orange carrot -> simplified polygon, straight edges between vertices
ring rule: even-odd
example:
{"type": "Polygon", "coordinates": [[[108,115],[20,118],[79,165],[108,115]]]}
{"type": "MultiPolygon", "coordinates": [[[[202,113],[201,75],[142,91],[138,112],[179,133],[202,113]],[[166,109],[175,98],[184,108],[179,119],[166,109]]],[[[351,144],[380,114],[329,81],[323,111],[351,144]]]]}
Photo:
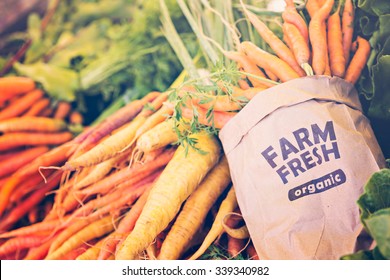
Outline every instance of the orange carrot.
{"type": "MultiPolygon", "coordinates": [[[[41,183],[41,187],[37,191],[33,193],[25,200],[19,204],[17,208],[12,209],[3,217],[2,222],[0,226],[0,231],[6,230],[27,213],[34,206],[41,202],[46,196],[48,192],[55,188],[58,184],[60,180],[61,176],[61,172],[56,171],[48,180],[47,183],[41,183]]],[[[6,208],[9,196],[9,193],[8,196],[1,196],[0,204],[1,208],[0,215],[3,211],[6,208]]],[[[14,178],[11,176],[10,180],[14,178]]],[[[6,191],[10,191],[7,188],[6,191]]]]}
{"type": "Polygon", "coordinates": [[[249,76],[247,77],[248,79],[254,87],[271,87],[275,85],[274,83],[271,83],[264,79],[266,79],[265,75],[264,74],[252,60],[243,53],[231,51],[227,51],[223,53],[226,57],[240,64],[244,71],[250,74],[264,78],[261,80],[254,77],[249,76]]]}
{"type": "Polygon", "coordinates": [[[307,0],[306,3],[305,7],[309,14],[311,18],[313,18],[315,13],[320,9],[320,6],[318,2],[316,1],[318,0],[307,0]]]}
{"type": "Polygon", "coordinates": [[[63,120],[59,120],[50,118],[30,116],[19,117],[11,118],[6,120],[0,121],[0,132],[17,132],[24,131],[45,132],[56,132],[60,131],[65,130],[67,125],[63,120]]]}
{"type": "Polygon", "coordinates": [[[285,36],[291,48],[298,63],[305,71],[307,75],[311,75],[313,73],[309,64],[310,56],[310,52],[308,44],[305,42],[304,38],[296,27],[295,25],[288,23],[284,23],[283,26],[283,31],[285,36]]]}
{"type": "MultiPolygon", "coordinates": [[[[276,75],[279,79],[283,82],[300,77],[295,70],[290,67],[286,62],[279,58],[264,51],[256,46],[252,43],[248,41],[241,42],[241,46],[245,53],[259,66],[267,71],[269,71],[276,75]]],[[[294,61],[296,60],[292,54],[294,61]]],[[[298,66],[302,72],[303,70],[298,66]]]]}
{"type": "Polygon", "coordinates": [[[8,77],[4,77],[0,78],[0,102],[6,100],[11,99],[12,97],[32,91],[35,87],[35,83],[31,78],[25,77],[14,76],[10,76],[8,77]]]}
{"type": "Polygon", "coordinates": [[[15,132],[13,133],[7,133],[0,137],[0,151],[4,151],[12,148],[24,146],[50,145],[55,145],[62,144],[72,139],[73,135],[69,132],[44,133],[32,132],[31,133],[25,132],[15,132]]]}
{"type": "Polygon", "coordinates": [[[342,39],[343,51],[346,64],[349,64],[351,46],[352,44],[354,28],[354,12],[355,14],[354,7],[352,1],[353,0],[345,0],[345,2],[341,21],[342,19],[342,39]]]}
{"type": "Polygon", "coordinates": [[[328,55],[328,46],[326,32],[326,26],[325,22],[327,19],[332,9],[335,0],[327,0],[323,6],[315,13],[309,24],[309,35],[312,46],[313,59],[312,60],[312,67],[316,75],[322,75],[325,73],[326,63],[328,55]]]}
{"type": "Polygon", "coordinates": [[[53,108],[49,107],[47,108],[46,108],[38,114],[38,116],[43,117],[52,117],[54,110],[53,112],[53,108]]]}
{"type": "Polygon", "coordinates": [[[306,23],[304,19],[300,16],[295,7],[293,0],[285,0],[286,4],[286,7],[282,14],[282,17],[285,23],[288,23],[294,25],[300,33],[302,35],[304,42],[307,46],[308,48],[309,39],[308,28],[306,23]]]}
{"type": "Polygon", "coordinates": [[[47,254],[52,241],[55,237],[57,235],[55,235],[44,241],[44,243],[36,247],[30,248],[27,254],[24,258],[24,260],[41,260],[45,258],[47,254]]]}
{"type": "Polygon", "coordinates": [[[44,146],[40,146],[33,148],[23,151],[16,153],[15,152],[15,157],[0,161],[0,177],[2,177],[10,174],[17,170],[37,157],[42,154],[48,151],[48,147],[44,146]]]}
{"type": "Polygon", "coordinates": [[[228,235],[227,238],[227,250],[231,258],[235,258],[241,253],[245,250],[245,246],[247,242],[247,241],[243,239],[239,239],[232,237],[228,235]]]}
{"type": "Polygon", "coordinates": [[[38,101],[34,104],[31,107],[28,111],[23,114],[23,116],[37,116],[46,108],[50,105],[50,100],[47,98],[42,98],[42,99],[38,101]]]}
{"type": "Polygon", "coordinates": [[[248,257],[249,260],[259,260],[259,257],[256,251],[252,242],[247,246],[246,250],[248,257]]]}
{"type": "Polygon", "coordinates": [[[346,63],[344,54],[343,49],[342,34],[340,18],[339,12],[340,8],[340,4],[337,9],[329,18],[327,23],[328,35],[328,41],[329,61],[330,65],[331,75],[337,76],[343,78],[345,73],[346,63]]]}
{"type": "MultiPolygon", "coordinates": [[[[294,70],[294,71],[299,77],[305,76],[305,73],[295,60],[294,55],[286,45],[267,27],[267,25],[262,22],[256,15],[249,11],[243,6],[246,14],[251,22],[254,26],[257,31],[264,40],[272,49],[281,60],[294,70]]],[[[265,68],[258,64],[254,57],[247,53],[247,55],[251,57],[251,59],[255,61],[260,67],[265,68]]],[[[265,67],[268,69],[270,67],[265,67]]],[[[246,48],[243,49],[246,51],[246,48]]]]}
{"type": "MultiPolygon", "coordinates": [[[[207,110],[197,106],[192,106],[190,107],[185,106],[187,107],[182,106],[180,107],[181,113],[183,118],[191,120],[194,116],[194,108],[196,109],[198,121],[203,125],[212,126],[216,128],[221,128],[238,113],[232,112],[219,112],[217,111],[212,113],[211,117],[208,117],[207,112],[207,110]]],[[[174,105],[170,103],[165,104],[173,109],[174,105]]]]}
{"type": "Polygon", "coordinates": [[[70,113],[69,120],[71,124],[83,124],[84,120],[82,115],[81,113],[77,111],[74,111],[70,113]]]}
{"type": "Polygon", "coordinates": [[[19,98],[0,112],[0,120],[2,120],[18,116],[27,110],[36,102],[40,99],[41,99],[43,95],[43,91],[39,89],[37,89],[30,92],[19,98]]]}
{"type": "Polygon", "coordinates": [[[0,247],[0,256],[3,256],[20,250],[38,246],[42,244],[44,242],[45,236],[38,236],[33,235],[29,236],[26,236],[16,237],[8,240],[3,244],[0,247]]]}
{"type": "Polygon", "coordinates": [[[56,119],[65,119],[69,114],[72,108],[70,103],[69,102],[61,101],[57,104],[54,115],[53,117],[56,119]]]}
{"type": "Polygon", "coordinates": [[[358,35],[356,42],[357,46],[357,50],[353,57],[352,58],[350,63],[346,71],[345,78],[346,81],[355,84],[360,77],[361,73],[366,65],[366,64],[371,52],[371,47],[369,42],[365,39],[359,36],[358,35]]]}

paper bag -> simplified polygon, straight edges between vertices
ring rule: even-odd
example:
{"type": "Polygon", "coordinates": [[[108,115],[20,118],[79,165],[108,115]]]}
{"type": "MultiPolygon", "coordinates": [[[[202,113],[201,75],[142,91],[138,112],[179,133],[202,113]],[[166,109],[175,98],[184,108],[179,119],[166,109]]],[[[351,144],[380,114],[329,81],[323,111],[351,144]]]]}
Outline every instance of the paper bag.
{"type": "Polygon", "coordinates": [[[239,206],[260,259],[338,259],[343,255],[353,252],[357,238],[362,229],[359,219],[359,211],[356,201],[363,191],[363,186],[373,172],[377,171],[385,165],[385,160],[368,121],[363,114],[356,90],[353,85],[335,77],[315,76],[296,79],[265,90],[258,94],[221,130],[219,135],[228,160],[233,183],[236,190],[239,206]]]}

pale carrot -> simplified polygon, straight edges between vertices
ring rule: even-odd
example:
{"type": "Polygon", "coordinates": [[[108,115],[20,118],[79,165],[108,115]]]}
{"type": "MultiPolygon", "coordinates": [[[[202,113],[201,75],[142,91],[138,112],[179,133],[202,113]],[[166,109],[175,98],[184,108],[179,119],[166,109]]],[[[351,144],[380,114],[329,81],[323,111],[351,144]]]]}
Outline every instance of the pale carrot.
{"type": "Polygon", "coordinates": [[[228,213],[232,212],[237,206],[237,201],[235,193],[234,187],[232,186],[228,193],[226,198],[222,202],[220,206],[217,214],[211,228],[208,233],[203,242],[196,252],[189,258],[191,260],[198,259],[208,248],[224,231],[222,223],[223,217],[228,213]]]}
{"type": "Polygon", "coordinates": [[[128,236],[119,249],[116,255],[116,259],[134,259],[144,250],[145,250],[158,234],[165,229],[179,211],[182,204],[198,185],[200,181],[204,178],[210,169],[217,163],[221,148],[215,138],[204,133],[191,135],[196,142],[197,149],[203,152],[194,149],[181,146],[177,149],[173,158],[168,164],[154,185],[149,195],[146,203],[140,216],[137,221],[133,230],[128,236]]]}
{"type": "Polygon", "coordinates": [[[230,183],[230,175],[228,163],[226,158],[224,155],[219,163],[211,170],[202,182],[187,200],[166,237],[163,243],[157,259],[168,259],[172,260],[179,259],[184,252],[184,250],[203,223],[209,211],[218,198],[230,183]]]}
{"type": "Polygon", "coordinates": [[[66,254],[82,245],[83,244],[95,238],[98,238],[110,232],[114,229],[115,223],[111,216],[107,216],[88,225],[73,235],[60,246],[59,248],[52,252],[49,252],[45,259],[47,260],[62,259],[66,254]]]}
{"type": "MultiPolygon", "coordinates": [[[[76,259],[77,260],[97,260],[100,252],[101,252],[102,248],[104,245],[105,238],[102,238],[95,244],[91,246],[83,253],[79,255],[76,259]]],[[[112,234],[108,235],[111,236],[112,234]]]]}
{"type": "Polygon", "coordinates": [[[345,75],[345,80],[350,83],[355,84],[358,80],[360,77],[361,73],[366,65],[366,64],[371,52],[371,47],[369,42],[365,39],[359,36],[358,35],[356,42],[357,46],[357,50],[353,56],[347,69],[345,75]]]}
{"type": "Polygon", "coordinates": [[[43,91],[39,89],[37,89],[30,92],[19,98],[13,102],[8,106],[0,112],[0,120],[16,117],[20,115],[26,111],[36,102],[40,99],[41,99],[43,95],[43,91]]]}

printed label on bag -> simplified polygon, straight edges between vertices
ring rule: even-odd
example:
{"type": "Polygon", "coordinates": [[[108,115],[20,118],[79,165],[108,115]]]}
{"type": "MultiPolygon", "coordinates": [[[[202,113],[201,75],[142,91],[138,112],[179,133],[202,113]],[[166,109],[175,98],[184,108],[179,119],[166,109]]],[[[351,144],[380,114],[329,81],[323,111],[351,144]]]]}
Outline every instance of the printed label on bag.
{"type": "Polygon", "coordinates": [[[292,132],[293,137],[281,137],[279,140],[279,145],[275,147],[271,145],[262,151],[261,154],[267,162],[275,171],[284,184],[287,184],[292,177],[296,177],[315,167],[331,160],[340,158],[340,154],[337,142],[336,135],[332,121],[327,121],[325,125],[322,127],[318,124],[313,124],[308,128],[300,128],[292,132]]]}
{"type": "Polygon", "coordinates": [[[288,193],[289,200],[292,201],[303,197],[309,195],[322,192],[338,186],[346,182],[346,176],[344,172],[340,169],[337,170],[319,178],[308,182],[292,189],[288,193]]]}

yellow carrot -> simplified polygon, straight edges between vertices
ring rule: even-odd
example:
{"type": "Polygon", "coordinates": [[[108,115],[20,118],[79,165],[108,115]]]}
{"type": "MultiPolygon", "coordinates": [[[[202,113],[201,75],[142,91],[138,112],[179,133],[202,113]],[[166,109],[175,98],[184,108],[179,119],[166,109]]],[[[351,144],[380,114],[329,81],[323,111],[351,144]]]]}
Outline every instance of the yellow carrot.
{"type": "Polygon", "coordinates": [[[102,236],[112,231],[115,225],[113,220],[111,216],[106,217],[101,219],[89,225],[81,230],[71,237],[66,241],[55,251],[49,254],[45,259],[50,260],[60,259],[73,250],[77,248],[83,244],[91,240],[102,236]]]}
{"type": "Polygon", "coordinates": [[[217,163],[221,150],[221,148],[216,138],[206,133],[193,134],[191,138],[195,141],[197,149],[181,146],[177,149],[174,156],[155,183],[150,193],[147,201],[139,218],[133,230],[128,236],[119,249],[116,255],[116,259],[134,259],[153,242],[157,235],[165,229],[177,214],[182,204],[199,184],[213,166],[217,163]]]}
{"type": "Polygon", "coordinates": [[[220,161],[208,174],[199,186],[187,200],[162,245],[158,259],[168,259],[172,260],[179,259],[183,253],[185,248],[190,242],[192,238],[200,228],[205,219],[207,214],[217,199],[231,182],[228,163],[225,155],[220,161]]]}
{"type": "Polygon", "coordinates": [[[217,238],[219,236],[225,231],[222,224],[223,219],[226,215],[234,210],[237,206],[237,201],[235,191],[233,185],[228,193],[226,198],[222,202],[214,221],[213,225],[205,238],[202,244],[199,248],[189,259],[192,260],[198,259],[207,249],[217,238]]]}

